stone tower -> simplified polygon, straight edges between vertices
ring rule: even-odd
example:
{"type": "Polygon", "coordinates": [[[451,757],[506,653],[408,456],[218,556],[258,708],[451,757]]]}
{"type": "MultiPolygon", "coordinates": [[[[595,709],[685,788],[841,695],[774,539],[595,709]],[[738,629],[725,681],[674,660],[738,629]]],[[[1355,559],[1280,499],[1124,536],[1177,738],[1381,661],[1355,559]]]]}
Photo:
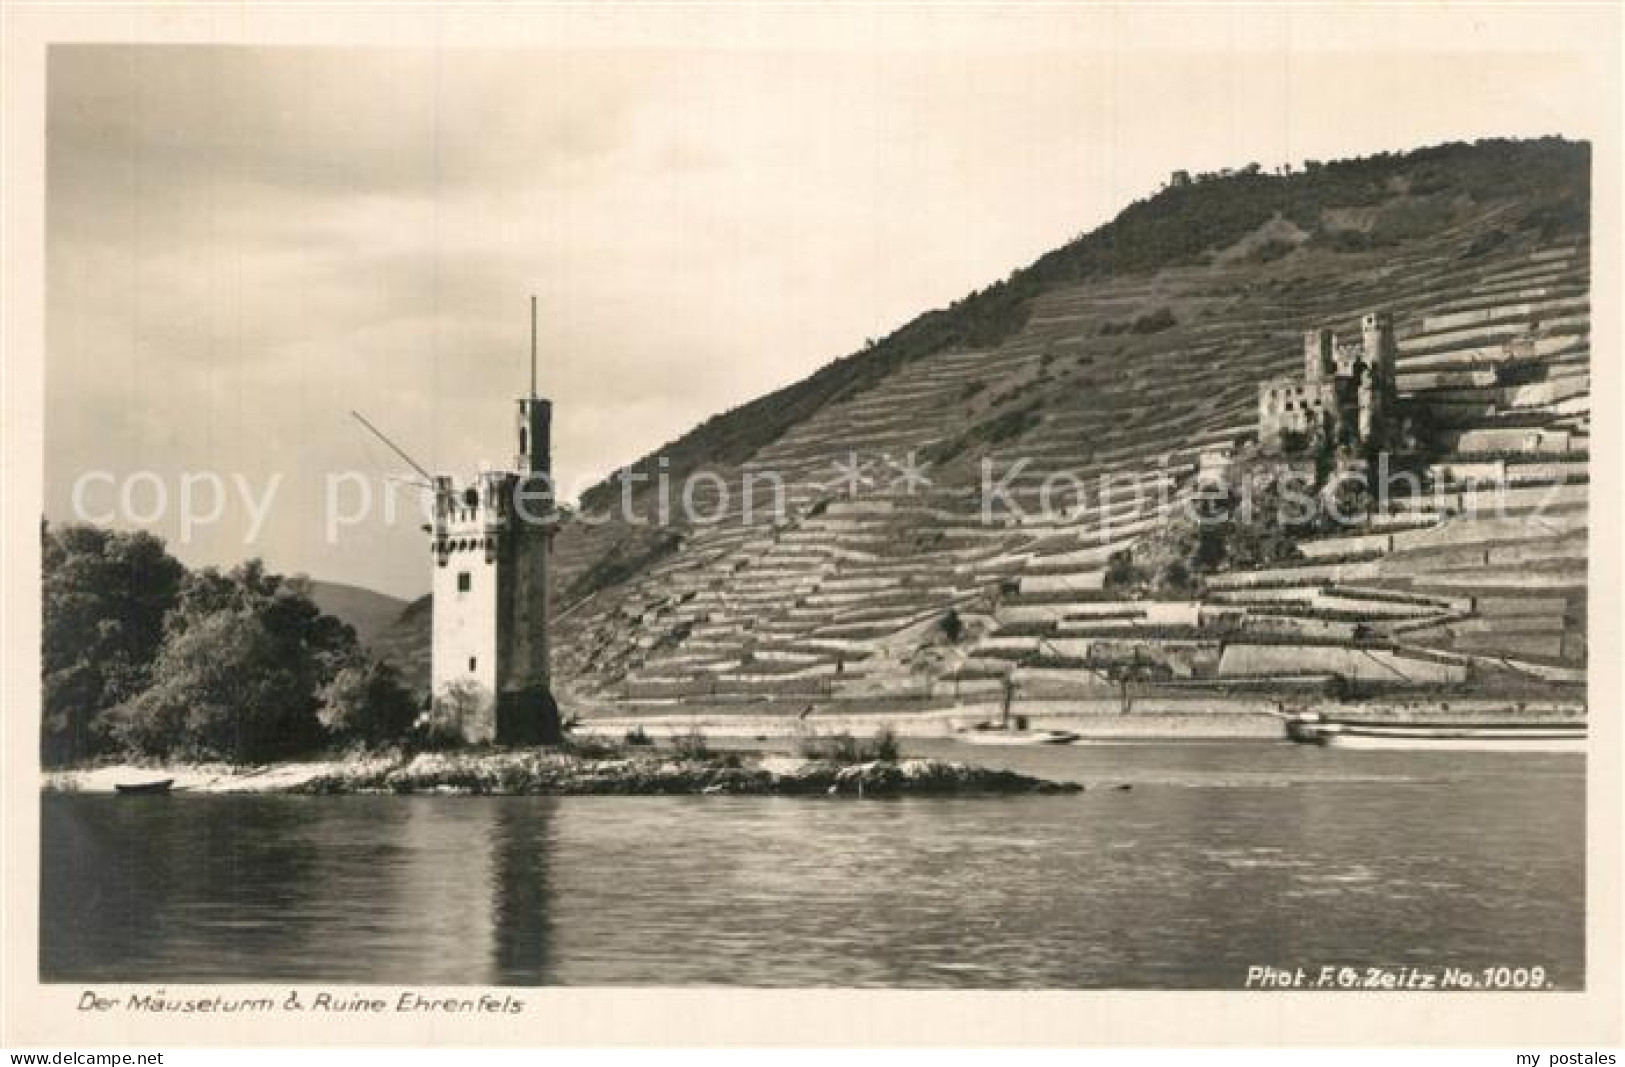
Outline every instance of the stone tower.
{"type": "Polygon", "coordinates": [[[535,302],[532,298],[531,395],[517,400],[514,470],[484,472],[462,487],[446,475],[434,478],[432,687],[437,711],[469,742],[550,743],[559,738],[559,715],[550,687],[548,632],[549,555],[557,523],[550,467],[551,403],[535,392],[535,302]]]}
{"type": "Polygon", "coordinates": [[[1358,383],[1358,417],[1359,439],[1370,447],[1381,448],[1387,446],[1389,425],[1393,417],[1396,399],[1396,346],[1390,314],[1384,310],[1366,313],[1362,320],[1362,342],[1364,369],[1358,383]]]}
{"type": "Polygon", "coordinates": [[[1336,373],[1334,356],[1336,339],[1332,331],[1324,328],[1306,331],[1304,338],[1304,381],[1310,385],[1333,379],[1336,373]]]}

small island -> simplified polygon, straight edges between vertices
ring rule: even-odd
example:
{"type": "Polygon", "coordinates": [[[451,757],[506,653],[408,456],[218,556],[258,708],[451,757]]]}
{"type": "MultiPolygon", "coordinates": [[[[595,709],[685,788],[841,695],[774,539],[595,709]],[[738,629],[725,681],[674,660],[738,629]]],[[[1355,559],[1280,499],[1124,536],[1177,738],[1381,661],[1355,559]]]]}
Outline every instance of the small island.
{"type": "Polygon", "coordinates": [[[315,777],[290,791],[317,794],[353,793],[518,795],[774,795],[871,797],[997,795],[1081,792],[1081,785],[1052,782],[1012,772],[935,759],[879,759],[850,763],[837,760],[735,753],[690,757],[655,752],[632,755],[583,756],[568,752],[542,750],[483,754],[423,754],[397,766],[364,768],[315,777]]]}
{"type": "Polygon", "coordinates": [[[245,793],[533,796],[642,795],[833,796],[837,797],[984,796],[1079,793],[1084,787],[946,760],[902,757],[850,759],[738,752],[688,752],[647,748],[566,745],[556,747],[364,755],[355,758],[236,767],[214,765],[138,766],[123,764],[56,772],[45,778],[45,791],[80,793],[113,792],[118,785],[138,779],[169,781],[176,791],[195,793],[245,793]]]}

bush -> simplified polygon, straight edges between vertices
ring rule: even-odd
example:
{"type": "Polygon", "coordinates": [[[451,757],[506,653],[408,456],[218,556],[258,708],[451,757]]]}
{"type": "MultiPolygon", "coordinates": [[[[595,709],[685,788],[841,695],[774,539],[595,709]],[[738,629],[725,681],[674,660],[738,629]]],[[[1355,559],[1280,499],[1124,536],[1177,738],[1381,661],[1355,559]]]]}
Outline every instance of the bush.
{"type": "MultiPolygon", "coordinates": [[[[560,746],[563,751],[584,759],[614,759],[623,755],[621,749],[612,742],[592,737],[569,737],[560,746]]],[[[646,738],[644,743],[648,743],[646,738]]]]}
{"type": "Polygon", "coordinates": [[[1108,559],[1106,573],[1103,580],[1103,589],[1111,594],[1131,595],[1144,590],[1150,579],[1145,569],[1135,565],[1130,550],[1124,549],[1112,553],[1108,559]]]}
{"type": "Polygon", "coordinates": [[[706,737],[697,727],[684,734],[673,737],[673,744],[676,754],[680,759],[695,760],[704,760],[711,756],[706,737]]]}
{"type": "Polygon", "coordinates": [[[654,742],[641,726],[636,726],[626,732],[623,738],[623,743],[629,746],[652,746],[654,742]]]}
{"type": "Polygon", "coordinates": [[[847,731],[827,735],[809,734],[798,739],[797,752],[802,758],[848,764],[879,761],[892,762],[899,758],[900,746],[894,732],[888,728],[882,728],[870,741],[860,741],[847,731]]]}
{"type": "Polygon", "coordinates": [[[1131,322],[1115,322],[1109,321],[1101,325],[1099,332],[1102,336],[1115,336],[1128,333],[1143,335],[1157,333],[1177,325],[1177,320],[1170,309],[1164,307],[1152,312],[1138,316],[1131,322]]]}
{"type": "Polygon", "coordinates": [[[964,637],[965,625],[956,608],[950,608],[942,617],[939,624],[941,630],[946,639],[951,643],[957,644],[964,637]]]}
{"type": "Polygon", "coordinates": [[[446,684],[434,697],[429,721],[434,733],[443,734],[460,739],[463,735],[463,727],[487,702],[489,695],[482,685],[470,678],[463,678],[446,684]]]}
{"type": "Polygon", "coordinates": [[[1492,229],[1477,236],[1459,256],[1463,259],[1469,259],[1481,257],[1501,247],[1508,239],[1508,235],[1505,231],[1498,229],[1492,229]]]}
{"type": "Polygon", "coordinates": [[[416,718],[417,708],[411,695],[401,682],[399,673],[393,666],[369,657],[362,657],[358,662],[340,669],[326,690],[324,706],[319,716],[324,727],[337,738],[376,748],[406,740],[416,718]]]}
{"type": "Polygon", "coordinates": [[[1327,246],[1333,251],[1341,253],[1351,253],[1369,251],[1373,246],[1373,242],[1369,235],[1362,231],[1349,229],[1320,229],[1313,238],[1315,244],[1327,246]]]}
{"type": "Polygon", "coordinates": [[[997,444],[1018,436],[1040,424],[1043,419],[1038,410],[1041,405],[1040,401],[1033,401],[1019,408],[1004,412],[992,419],[979,425],[976,429],[976,435],[989,444],[997,444]]]}
{"type": "Polygon", "coordinates": [[[1297,249],[1297,245],[1293,241],[1278,239],[1270,239],[1253,248],[1246,257],[1249,262],[1260,264],[1272,262],[1285,257],[1297,249]]]}
{"type": "Polygon", "coordinates": [[[1151,334],[1163,331],[1177,325],[1177,321],[1170,309],[1164,307],[1156,311],[1136,318],[1131,327],[1131,331],[1136,334],[1151,334]]]}
{"type": "Polygon", "coordinates": [[[409,747],[411,751],[443,752],[465,747],[465,741],[460,731],[454,722],[437,715],[425,715],[415,723],[409,738],[409,747]]]}

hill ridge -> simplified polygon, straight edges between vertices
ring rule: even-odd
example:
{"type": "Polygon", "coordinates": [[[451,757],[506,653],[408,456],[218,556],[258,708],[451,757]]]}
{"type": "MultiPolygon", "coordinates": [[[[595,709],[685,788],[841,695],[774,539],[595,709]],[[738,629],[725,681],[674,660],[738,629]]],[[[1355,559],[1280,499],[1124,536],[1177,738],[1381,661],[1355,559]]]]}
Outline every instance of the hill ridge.
{"type": "MultiPolygon", "coordinates": [[[[919,318],[877,345],[776,393],[696,428],[665,458],[672,482],[698,470],[715,475],[694,498],[727,519],[654,528],[618,520],[567,525],[557,549],[559,601],[573,609],[559,625],[557,666],[568,695],[584,707],[637,707],[653,702],[939,701],[973,697],[1015,678],[1029,695],[1114,697],[1123,688],[1115,660],[1155,662],[1141,688],[1165,699],[1355,687],[1415,691],[1573,687],[1583,678],[1585,521],[1589,418],[1588,146],[1549,139],[1448,146],[1319,167],[1312,176],[1241,173],[1170,187],[996,286],[919,318]],[[1454,504],[1407,502],[1341,535],[1303,542],[1290,565],[1211,575],[1199,594],[1163,600],[1106,591],[1113,558],[1164,527],[1174,502],[1187,499],[1203,467],[1255,431],[1258,383],[1301,366],[1303,329],[1347,328],[1376,306],[1395,316],[1401,402],[1436,423],[1429,486],[1454,504]],[[1508,520],[1462,518],[1463,477],[1484,477],[1517,500],[1539,493],[1553,537],[1508,520]],[[737,487],[767,471],[782,476],[787,504],[780,514],[743,516],[737,487]],[[983,463],[1026,463],[1004,484],[1002,512],[982,514],[983,463]],[[1046,479],[1081,482],[1084,491],[1039,514],[1046,479]],[[841,493],[841,458],[867,460],[859,493],[841,493]],[[931,484],[903,484],[911,454],[931,484]]],[[[584,497],[589,510],[618,486],[584,497]]],[[[647,513],[648,487],[632,498],[647,513]]]]}

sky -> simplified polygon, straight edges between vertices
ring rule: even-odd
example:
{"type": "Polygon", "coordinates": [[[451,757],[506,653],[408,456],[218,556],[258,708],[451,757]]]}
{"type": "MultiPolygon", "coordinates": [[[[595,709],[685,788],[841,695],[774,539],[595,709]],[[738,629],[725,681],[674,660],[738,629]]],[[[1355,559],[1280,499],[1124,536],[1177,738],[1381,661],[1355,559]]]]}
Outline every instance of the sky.
{"type": "Polygon", "coordinates": [[[1592,133],[1573,103],[1586,95],[1588,71],[1559,51],[1496,49],[1374,49],[1308,33],[1284,15],[1261,32],[1221,19],[1166,51],[1154,23],[1078,28],[1015,48],[967,31],[943,41],[861,35],[846,43],[631,45],[412,48],[58,45],[49,52],[46,128],[46,515],[153,529],[194,566],[262,556],[272,568],[413,596],[428,588],[428,556],[409,486],[383,514],[384,477],[412,472],[349,417],[357,408],[430,470],[461,474],[510,459],[513,400],[528,388],[529,295],[539,298],[540,391],[555,401],[554,460],[566,497],[719,412],[805,375],[917,316],[1004,276],[1152,193],[1171,171],[1332,158],[1486,136],[1592,133]],[[375,507],[359,516],[364,478],[375,507]]]}

